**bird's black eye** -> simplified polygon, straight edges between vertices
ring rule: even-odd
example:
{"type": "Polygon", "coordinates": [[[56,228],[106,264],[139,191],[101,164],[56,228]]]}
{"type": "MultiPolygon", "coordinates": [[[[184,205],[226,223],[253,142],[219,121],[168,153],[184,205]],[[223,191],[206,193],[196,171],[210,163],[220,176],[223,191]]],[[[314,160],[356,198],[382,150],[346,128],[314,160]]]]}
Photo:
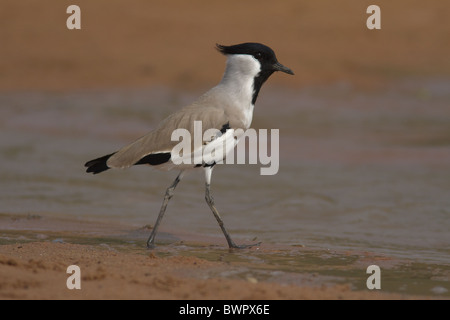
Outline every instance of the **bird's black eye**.
{"type": "Polygon", "coordinates": [[[258,52],[255,54],[255,58],[259,60],[261,60],[262,56],[262,53],[260,52],[258,52]]]}

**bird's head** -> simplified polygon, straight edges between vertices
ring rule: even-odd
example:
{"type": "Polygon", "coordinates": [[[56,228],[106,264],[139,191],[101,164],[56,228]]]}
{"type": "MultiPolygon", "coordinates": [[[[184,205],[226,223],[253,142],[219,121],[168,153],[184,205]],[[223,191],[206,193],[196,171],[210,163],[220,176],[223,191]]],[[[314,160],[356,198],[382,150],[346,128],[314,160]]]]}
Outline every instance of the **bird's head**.
{"type": "Polygon", "coordinates": [[[255,104],[260,89],[263,84],[274,72],[279,71],[292,75],[294,75],[293,71],[289,68],[279,63],[273,50],[268,46],[258,43],[244,43],[240,44],[227,46],[216,44],[217,50],[228,57],[227,68],[224,78],[231,77],[235,80],[237,78],[243,78],[252,79],[253,90],[252,100],[252,104],[255,104]]]}
{"type": "Polygon", "coordinates": [[[289,68],[279,63],[277,59],[274,51],[269,47],[265,45],[258,43],[243,43],[241,44],[227,46],[216,44],[218,51],[225,55],[229,56],[234,55],[247,55],[253,58],[259,63],[260,67],[260,72],[265,73],[269,73],[271,74],[276,71],[280,71],[292,75],[294,75],[293,71],[289,68]]]}

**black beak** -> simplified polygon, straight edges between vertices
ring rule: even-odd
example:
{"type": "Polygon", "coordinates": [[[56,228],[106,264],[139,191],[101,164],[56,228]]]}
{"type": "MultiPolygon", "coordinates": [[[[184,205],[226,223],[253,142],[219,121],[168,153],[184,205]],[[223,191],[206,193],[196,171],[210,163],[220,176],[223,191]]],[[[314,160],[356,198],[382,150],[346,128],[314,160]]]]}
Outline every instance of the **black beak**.
{"type": "Polygon", "coordinates": [[[294,73],[290,68],[286,67],[280,63],[278,62],[276,62],[273,66],[273,67],[275,71],[279,71],[292,75],[294,75],[294,73]]]}

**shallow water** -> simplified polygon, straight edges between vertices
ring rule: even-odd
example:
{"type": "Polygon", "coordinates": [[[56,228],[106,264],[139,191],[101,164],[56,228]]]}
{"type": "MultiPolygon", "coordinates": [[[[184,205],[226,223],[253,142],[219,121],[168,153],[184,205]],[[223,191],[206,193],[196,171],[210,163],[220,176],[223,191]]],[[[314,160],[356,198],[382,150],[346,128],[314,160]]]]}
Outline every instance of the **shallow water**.
{"type": "MultiPolygon", "coordinates": [[[[235,242],[261,241],[265,243],[322,248],[326,250],[360,250],[409,259],[415,263],[450,264],[450,97],[450,80],[435,79],[401,83],[379,92],[357,92],[346,84],[317,88],[305,88],[297,92],[267,87],[260,95],[255,111],[253,128],[280,129],[280,171],[272,176],[259,175],[260,165],[220,165],[214,170],[212,189],[216,204],[235,242]]],[[[19,214],[38,214],[89,220],[120,221],[136,227],[154,223],[166,188],[176,176],[176,172],[161,172],[140,166],[126,171],[111,171],[95,176],[85,173],[83,165],[86,161],[112,152],[146,133],[167,115],[193,100],[197,94],[180,93],[163,87],[144,90],[121,90],[63,93],[20,92],[0,94],[0,213],[19,214]]],[[[221,232],[204,199],[204,179],[201,171],[190,173],[179,185],[163,220],[162,230],[181,230],[187,233],[221,236],[221,232]]]]}

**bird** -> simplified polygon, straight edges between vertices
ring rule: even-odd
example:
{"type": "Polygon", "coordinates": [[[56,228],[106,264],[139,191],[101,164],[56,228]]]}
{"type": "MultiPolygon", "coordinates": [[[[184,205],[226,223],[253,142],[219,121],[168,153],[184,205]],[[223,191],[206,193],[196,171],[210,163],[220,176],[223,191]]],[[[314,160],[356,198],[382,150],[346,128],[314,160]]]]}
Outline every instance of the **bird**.
{"type": "MultiPolygon", "coordinates": [[[[273,73],[278,72],[294,75],[293,71],[279,62],[273,50],[264,44],[252,42],[248,42],[228,46],[216,44],[216,49],[226,57],[226,64],[223,76],[219,83],[192,103],[172,114],[159,123],[152,131],[117,151],[89,161],[85,163],[86,172],[96,174],[103,172],[109,169],[128,168],[137,165],[148,165],[159,170],[179,170],[178,174],[173,182],[166,190],[160,211],[147,242],[147,248],[155,248],[155,238],[169,202],[172,197],[177,186],[187,170],[196,170],[203,169],[205,176],[205,199],[224,235],[229,248],[242,249],[260,245],[260,243],[238,245],[232,240],[216,207],[211,192],[211,179],[214,166],[222,160],[215,158],[208,161],[180,163],[175,161],[172,151],[177,142],[171,140],[174,130],[183,129],[193,134],[195,122],[200,121],[203,132],[209,129],[216,129],[218,134],[205,141],[190,153],[183,154],[183,157],[193,157],[194,153],[224,139],[230,140],[230,136],[226,134],[229,130],[246,130],[250,128],[254,109],[261,87],[273,73]]],[[[240,137],[233,137],[232,148],[236,145],[240,137]]],[[[220,158],[225,156],[219,153],[220,158]]]]}

